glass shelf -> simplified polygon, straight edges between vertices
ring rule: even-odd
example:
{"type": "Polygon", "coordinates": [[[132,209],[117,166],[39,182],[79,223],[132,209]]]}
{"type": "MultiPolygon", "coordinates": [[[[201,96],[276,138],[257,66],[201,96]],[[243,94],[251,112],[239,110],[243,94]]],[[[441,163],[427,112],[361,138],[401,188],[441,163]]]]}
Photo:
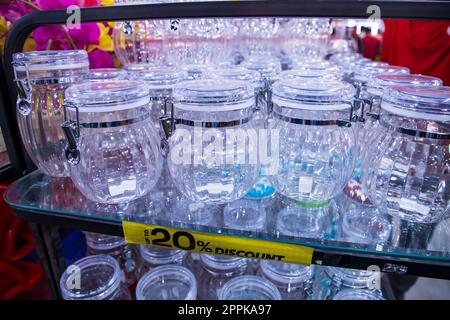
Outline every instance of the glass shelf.
{"type": "MultiPolygon", "coordinates": [[[[369,256],[388,261],[410,261],[432,267],[438,265],[441,270],[450,270],[450,219],[435,225],[415,225],[400,223],[397,228],[392,227],[391,237],[385,241],[368,244],[346,242],[341,238],[342,218],[346,212],[333,211],[328,224],[325,229],[312,236],[304,235],[307,233],[289,234],[277,230],[277,216],[281,210],[293,202],[277,194],[270,203],[255,202],[268,208],[264,228],[258,231],[247,231],[236,228],[225,227],[223,212],[225,205],[204,207],[191,203],[186,203],[176,190],[169,188],[161,188],[151,191],[148,195],[133,202],[116,205],[104,205],[90,201],[77,190],[69,178],[51,178],[37,170],[11,184],[5,195],[5,199],[15,211],[18,216],[29,220],[83,229],[89,231],[123,235],[120,223],[124,220],[189,230],[254,238],[309,246],[319,250],[354,256],[369,256]],[[175,206],[182,208],[175,211],[175,206]],[[194,214],[188,214],[193,209],[194,214]]],[[[316,226],[316,222],[309,217],[305,222],[316,226]]]]}

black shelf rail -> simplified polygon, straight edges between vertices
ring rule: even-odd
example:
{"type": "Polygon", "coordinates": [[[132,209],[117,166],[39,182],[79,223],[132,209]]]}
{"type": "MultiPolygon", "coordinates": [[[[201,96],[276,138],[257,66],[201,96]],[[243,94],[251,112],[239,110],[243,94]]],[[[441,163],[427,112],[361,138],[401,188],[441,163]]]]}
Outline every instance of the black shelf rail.
{"type": "MultiPolygon", "coordinates": [[[[450,1],[389,1],[323,0],[276,0],[262,1],[230,1],[136,5],[89,8],[80,8],[80,22],[122,21],[148,19],[231,17],[305,17],[370,18],[373,12],[369,10],[369,6],[379,6],[380,19],[450,20],[450,1]]],[[[10,141],[9,145],[13,150],[11,157],[15,172],[23,175],[27,170],[32,170],[26,154],[21,147],[20,137],[16,119],[15,103],[17,94],[13,79],[12,57],[14,53],[21,52],[26,39],[36,28],[46,25],[65,24],[70,15],[64,10],[42,11],[29,14],[17,21],[8,35],[4,52],[4,66],[9,98],[0,110],[3,114],[2,129],[7,131],[6,136],[10,141]]],[[[357,254],[351,252],[315,249],[313,260],[314,264],[367,270],[376,266],[380,271],[445,279],[450,279],[450,263],[421,259],[408,259],[389,254],[366,254],[362,252],[357,254]]],[[[78,228],[88,231],[117,235],[123,235],[121,223],[108,223],[94,220],[64,217],[31,210],[14,210],[17,216],[52,227],[61,227],[78,228]]],[[[55,253],[58,245],[47,241],[45,245],[47,253],[51,256],[55,253]]],[[[50,261],[56,270],[62,266],[50,261]]]]}
{"type": "MultiPolygon", "coordinates": [[[[434,260],[429,257],[406,258],[395,252],[389,252],[367,253],[362,249],[358,252],[349,248],[343,247],[339,250],[326,249],[310,244],[314,249],[312,264],[365,270],[378,270],[388,273],[402,274],[450,280],[450,263],[439,261],[439,258],[434,260]]],[[[90,216],[72,216],[65,214],[58,214],[41,210],[31,210],[13,209],[16,216],[23,219],[37,223],[67,228],[76,228],[86,231],[123,237],[124,235],[121,221],[115,221],[99,220],[98,218],[90,216]]],[[[196,226],[185,226],[180,229],[210,232],[208,227],[196,226]]],[[[226,233],[231,235],[246,236],[244,231],[229,230],[226,233]]],[[[248,236],[251,237],[251,232],[248,232],[248,236]]],[[[277,241],[286,241],[282,239],[277,241]]],[[[223,236],[224,232],[220,235],[223,236]]]]}

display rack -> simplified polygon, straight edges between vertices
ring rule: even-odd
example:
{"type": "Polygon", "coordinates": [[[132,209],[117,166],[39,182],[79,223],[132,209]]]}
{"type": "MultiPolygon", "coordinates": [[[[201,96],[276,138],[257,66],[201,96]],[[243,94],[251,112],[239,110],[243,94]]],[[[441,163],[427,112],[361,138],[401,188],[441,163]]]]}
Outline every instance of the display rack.
{"type": "MultiPolygon", "coordinates": [[[[329,239],[305,239],[293,237],[282,237],[270,231],[256,233],[225,229],[219,226],[203,226],[196,224],[179,224],[167,217],[147,215],[142,219],[139,203],[119,215],[102,213],[95,210],[83,196],[77,192],[69,179],[56,179],[47,177],[39,171],[35,171],[21,145],[16,119],[15,102],[17,93],[13,81],[13,69],[11,63],[13,53],[20,52],[26,39],[33,30],[42,25],[66,23],[69,15],[65,10],[33,12],[20,19],[9,32],[5,47],[4,64],[9,95],[0,105],[0,110],[4,116],[1,126],[4,131],[15,176],[24,176],[10,186],[5,197],[17,216],[36,224],[34,233],[42,261],[55,296],[58,297],[58,279],[65,266],[62,256],[61,243],[56,231],[58,227],[77,228],[88,231],[123,236],[122,221],[126,220],[215,234],[224,237],[228,235],[301,245],[314,248],[312,263],[324,265],[366,270],[371,266],[376,266],[383,272],[448,279],[450,279],[450,253],[447,247],[430,250],[426,246],[434,226],[430,225],[421,226],[421,237],[410,231],[409,226],[399,226],[401,235],[406,243],[413,238],[419,241],[410,241],[411,245],[403,248],[386,244],[374,246],[357,245],[329,239]]],[[[266,16],[368,18],[371,14],[367,9],[371,4],[380,7],[381,19],[416,19],[449,20],[450,2],[444,1],[333,1],[316,0],[304,1],[278,1],[235,1],[161,4],[90,8],[81,8],[81,22],[117,21],[147,19],[266,16]]]]}

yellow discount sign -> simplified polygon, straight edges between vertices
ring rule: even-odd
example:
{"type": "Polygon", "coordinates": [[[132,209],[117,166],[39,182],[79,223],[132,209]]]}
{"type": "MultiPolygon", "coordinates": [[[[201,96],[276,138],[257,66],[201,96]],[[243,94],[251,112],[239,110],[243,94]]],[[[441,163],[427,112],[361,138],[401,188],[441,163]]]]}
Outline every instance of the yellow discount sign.
{"type": "Polygon", "coordinates": [[[123,228],[126,243],[149,245],[166,248],[184,250],[192,252],[218,255],[231,257],[264,259],[306,265],[310,265],[312,260],[313,249],[308,247],[298,245],[254,239],[218,234],[214,234],[176,229],[167,227],[157,226],[124,221],[123,228]]]}

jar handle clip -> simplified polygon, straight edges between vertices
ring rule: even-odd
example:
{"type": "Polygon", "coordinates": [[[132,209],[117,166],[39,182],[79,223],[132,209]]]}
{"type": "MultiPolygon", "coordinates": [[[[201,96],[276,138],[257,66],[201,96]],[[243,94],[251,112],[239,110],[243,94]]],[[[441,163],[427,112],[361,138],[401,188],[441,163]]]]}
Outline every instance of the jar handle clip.
{"type": "Polygon", "coordinates": [[[65,149],[65,155],[68,162],[72,165],[77,165],[80,161],[80,153],[77,146],[77,140],[80,136],[79,113],[78,107],[71,103],[63,103],[64,117],[64,122],[61,127],[66,137],[68,143],[65,149]],[[74,109],[76,114],[76,121],[68,120],[67,113],[68,108],[74,109]]]}

